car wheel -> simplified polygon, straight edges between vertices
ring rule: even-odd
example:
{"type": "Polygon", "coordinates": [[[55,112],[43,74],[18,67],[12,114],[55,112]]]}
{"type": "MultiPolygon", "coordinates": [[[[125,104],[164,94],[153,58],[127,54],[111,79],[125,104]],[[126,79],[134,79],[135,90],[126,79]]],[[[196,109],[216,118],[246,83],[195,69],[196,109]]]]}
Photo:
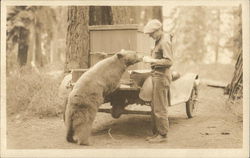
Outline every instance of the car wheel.
{"type": "Polygon", "coordinates": [[[197,102],[198,92],[197,88],[194,87],[191,92],[190,98],[189,99],[186,103],[186,113],[188,117],[189,118],[193,118],[195,116],[197,109],[197,102]]]}

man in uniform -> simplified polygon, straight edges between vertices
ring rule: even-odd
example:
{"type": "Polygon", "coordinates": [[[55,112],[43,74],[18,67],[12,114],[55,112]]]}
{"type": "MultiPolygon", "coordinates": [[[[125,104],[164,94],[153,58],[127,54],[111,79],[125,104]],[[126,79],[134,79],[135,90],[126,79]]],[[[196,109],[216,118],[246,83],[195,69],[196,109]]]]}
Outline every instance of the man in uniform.
{"type": "Polygon", "coordinates": [[[152,131],[154,135],[145,139],[151,143],[167,142],[167,133],[169,128],[168,113],[168,106],[170,106],[170,84],[172,79],[170,71],[170,67],[172,66],[173,62],[173,58],[171,40],[171,36],[163,33],[161,21],[155,19],[148,22],[144,28],[144,33],[148,35],[155,40],[155,45],[151,53],[151,56],[145,56],[143,59],[144,62],[151,63],[152,73],[152,81],[153,87],[152,94],[151,107],[152,111],[151,113],[153,125],[152,131]]]}

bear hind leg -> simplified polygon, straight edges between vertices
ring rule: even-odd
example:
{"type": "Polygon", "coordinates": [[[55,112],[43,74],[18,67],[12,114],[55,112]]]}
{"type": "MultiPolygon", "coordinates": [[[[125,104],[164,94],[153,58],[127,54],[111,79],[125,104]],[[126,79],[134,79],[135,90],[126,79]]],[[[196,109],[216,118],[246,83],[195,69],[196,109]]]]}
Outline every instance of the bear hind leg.
{"type": "MultiPolygon", "coordinates": [[[[74,133],[72,116],[70,110],[70,109],[71,108],[67,107],[66,108],[64,115],[64,120],[66,127],[66,140],[69,142],[75,143],[74,138],[73,140],[74,133]]],[[[68,106],[70,105],[66,105],[68,106]]]]}
{"type": "Polygon", "coordinates": [[[78,142],[77,143],[77,144],[84,145],[90,145],[90,143],[89,138],[91,134],[92,126],[94,120],[97,112],[97,108],[84,108],[75,113],[73,120],[74,137],[74,141],[78,142]]]}
{"type": "Polygon", "coordinates": [[[71,127],[67,127],[67,130],[66,139],[68,142],[75,143],[75,140],[73,139],[74,133],[74,131],[71,124],[71,127]]]}

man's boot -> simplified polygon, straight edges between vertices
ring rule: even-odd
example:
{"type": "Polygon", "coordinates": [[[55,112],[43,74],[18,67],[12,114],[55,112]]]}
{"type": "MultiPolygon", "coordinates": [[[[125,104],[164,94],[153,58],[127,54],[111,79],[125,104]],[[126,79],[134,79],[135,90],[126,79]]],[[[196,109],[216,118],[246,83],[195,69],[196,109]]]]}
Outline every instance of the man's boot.
{"type": "Polygon", "coordinates": [[[151,136],[146,137],[146,141],[148,141],[153,138],[157,137],[159,133],[157,132],[156,128],[153,128],[152,131],[153,135],[151,136]]]}
{"type": "Polygon", "coordinates": [[[161,134],[157,135],[157,136],[153,138],[148,140],[150,144],[151,143],[158,143],[167,142],[167,136],[165,135],[159,135],[161,134]]]}
{"type": "Polygon", "coordinates": [[[147,137],[146,136],[146,141],[148,141],[158,136],[158,134],[154,134],[154,135],[147,137]]]}

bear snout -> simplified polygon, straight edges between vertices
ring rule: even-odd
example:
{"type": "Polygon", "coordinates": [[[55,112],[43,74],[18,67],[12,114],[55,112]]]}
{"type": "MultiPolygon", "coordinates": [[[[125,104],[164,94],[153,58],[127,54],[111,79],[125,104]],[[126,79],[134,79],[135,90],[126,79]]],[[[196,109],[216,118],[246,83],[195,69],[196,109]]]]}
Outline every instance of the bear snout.
{"type": "Polygon", "coordinates": [[[143,60],[143,56],[137,55],[137,62],[142,62],[143,60]]]}
{"type": "Polygon", "coordinates": [[[137,52],[136,55],[137,62],[142,62],[143,60],[144,54],[140,52],[137,52]]]}

